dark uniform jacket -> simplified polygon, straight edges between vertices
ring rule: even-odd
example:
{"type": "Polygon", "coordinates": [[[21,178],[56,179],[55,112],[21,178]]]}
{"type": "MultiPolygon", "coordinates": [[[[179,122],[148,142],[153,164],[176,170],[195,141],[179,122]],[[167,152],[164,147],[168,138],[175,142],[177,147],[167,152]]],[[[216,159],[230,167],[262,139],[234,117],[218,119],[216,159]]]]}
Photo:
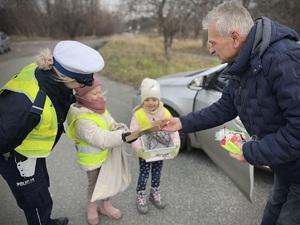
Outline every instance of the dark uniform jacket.
{"type": "Polygon", "coordinates": [[[189,133],[221,125],[239,116],[249,135],[258,135],[260,142],[248,142],[243,145],[243,152],[246,159],[252,165],[268,165],[276,174],[293,182],[300,183],[300,44],[296,43],[299,40],[298,35],[294,30],[263,17],[257,20],[248,37],[236,60],[225,69],[224,76],[230,79],[228,84],[224,89],[221,98],[214,104],[200,111],[194,112],[180,118],[183,125],[184,132],[189,133]]]}
{"type": "MultiPolygon", "coordinates": [[[[40,115],[30,112],[29,111],[32,105],[32,103],[25,94],[17,93],[5,90],[0,96],[0,153],[2,154],[13,151],[16,147],[22,143],[22,142],[30,132],[40,121],[40,115]]],[[[35,74],[39,85],[50,98],[56,111],[58,124],[58,130],[55,142],[53,146],[54,147],[64,130],[63,126],[69,107],[75,100],[71,89],[69,89],[61,82],[56,81],[58,78],[54,69],[48,70],[43,70],[36,68],[35,74]]]]}

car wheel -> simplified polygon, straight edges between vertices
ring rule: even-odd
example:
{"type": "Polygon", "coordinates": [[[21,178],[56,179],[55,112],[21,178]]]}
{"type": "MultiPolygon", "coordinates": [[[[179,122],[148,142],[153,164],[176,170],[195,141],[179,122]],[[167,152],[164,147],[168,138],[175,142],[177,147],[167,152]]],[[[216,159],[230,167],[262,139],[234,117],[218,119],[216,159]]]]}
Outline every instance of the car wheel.
{"type": "MultiPolygon", "coordinates": [[[[184,150],[188,149],[188,138],[187,134],[186,134],[181,130],[179,130],[180,142],[181,140],[180,150],[184,150]]],[[[170,112],[173,117],[179,117],[179,114],[174,110],[166,106],[166,107],[170,112]]]]}

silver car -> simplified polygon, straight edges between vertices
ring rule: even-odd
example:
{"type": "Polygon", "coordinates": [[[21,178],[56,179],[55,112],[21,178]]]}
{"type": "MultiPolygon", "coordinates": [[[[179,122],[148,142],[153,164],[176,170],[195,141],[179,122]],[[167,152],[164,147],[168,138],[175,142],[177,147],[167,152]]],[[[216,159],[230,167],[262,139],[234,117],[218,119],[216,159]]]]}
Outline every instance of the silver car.
{"type": "MultiPolygon", "coordinates": [[[[161,100],[164,104],[164,106],[170,110],[171,114],[175,117],[188,114],[188,113],[202,109],[210,105],[216,101],[221,97],[223,87],[227,84],[227,80],[219,76],[225,68],[227,64],[222,64],[212,68],[195,71],[183,72],[175,74],[163,76],[157,79],[161,87],[161,100]]],[[[251,201],[251,196],[253,191],[254,173],[253,165],[239,162],[231,158],[226,150],[220,146],[220,142],[215,140],[215,133],[224,127],[224,125],[194,133],[186,134],[180,131],[181,143],[181,149],[203,149],[206,153],[232,181],[243,194],[251,201]]],[[[226,124],[226,128],[245,132],[247,140],[249,137],[239,118],[238,117],[226,124]]],[[[140,91],[133,98],[133,106],[140,104],[140,91]]]]}
{"type": "Polygon", "coordinates": [[[11,50],[11,41],[9,37],[6,33],[0,31],[0,54],[2,54],[7,51],[11,50]]]}

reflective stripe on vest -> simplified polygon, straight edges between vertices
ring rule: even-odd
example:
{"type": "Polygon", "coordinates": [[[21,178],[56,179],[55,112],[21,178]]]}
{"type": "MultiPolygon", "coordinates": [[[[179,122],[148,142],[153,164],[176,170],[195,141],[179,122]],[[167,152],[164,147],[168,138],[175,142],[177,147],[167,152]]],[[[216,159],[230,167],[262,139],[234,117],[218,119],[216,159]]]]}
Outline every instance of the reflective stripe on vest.
{"type": "MultiPolygon", "coordinates": [[[[149,128],[151,125],[151,124],[144,110],[142,109],[144,108],[139,108],[141,109],[138,109],[135,113],[136,118],[140,126],[141,130],[149,128]]],[[[172,116],[168,109],[165,108],[165,116],[166,118],[170,118],[172,116]]]]}
{"type": "MultiPolygon", "coordinates": [[[[102,149],[92,146],[88,143],[81,140],[76,137],[75,130],[75,121],[80,118],[83,118],[93,122],[103,129],[107,130],[111,130],[110,129],[108,125],[102,117],[95,113],[89,112],[85,113],[80,114],[73,119],[68,128],[66,133],[75,141],[76,146],[78,163],[82,165],[89,166],[91,166],[99,164],[105,161],[107,153],[108,153],[108,149],[102,149]]],[[[106,109],[105,114],[109,116],[109,113],[106,109]]]]}
{"type": "MultiPolygon", "coordinates": [[[[27,157],[45,157],[49,155],[54,144],[58,129],[56,112],[49,97],[47,95],[46,98],[40,122],[28,135],[23,141],[15,150],[21,154],[27,157]]],[[[38,83],[35,77],[35,72],[37,65],[33,63],[25,67],[24,67],[22,71],[16,75],[8,82],[4,85],[0,91],[0,95],[4,90],[8,90],[24,94],[29,98],[32,103],[35,99],[39,90],[38,83]]]]}
{"type": "Polygon", "coordinates": [[[84,146],[76,145],[76,149],[78,152],[85,153],[98,153],[99,151],[103,151],[107,149],[103,149],[92,146],[84,146]]]}

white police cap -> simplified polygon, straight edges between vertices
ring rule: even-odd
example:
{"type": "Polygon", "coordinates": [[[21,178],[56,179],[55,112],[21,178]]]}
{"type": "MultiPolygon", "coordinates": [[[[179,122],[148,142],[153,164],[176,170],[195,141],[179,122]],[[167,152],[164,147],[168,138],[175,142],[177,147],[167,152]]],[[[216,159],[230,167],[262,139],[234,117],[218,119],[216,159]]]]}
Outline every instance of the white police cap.
{"type": "Polygon", "coordinates": [[[76,41],[66,40],[68,41],[62,41],[58,42],[53,51],[54,65],[55,68],[64,75],[74,79],[83,80],[92,77],[95,72],[98,72],[103,69],[104,65],[104,61],[102,57],[99,52],[88,46],[76,41]]]}

